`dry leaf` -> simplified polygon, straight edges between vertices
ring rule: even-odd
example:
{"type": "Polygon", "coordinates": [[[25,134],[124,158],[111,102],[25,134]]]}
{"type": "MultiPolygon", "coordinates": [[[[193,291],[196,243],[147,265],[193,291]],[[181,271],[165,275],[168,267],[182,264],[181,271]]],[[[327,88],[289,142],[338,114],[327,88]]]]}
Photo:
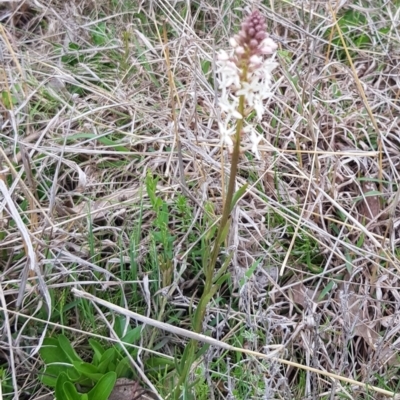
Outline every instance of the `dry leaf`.
{"type": "Polygon", "coordinates": [[[354,326],[354,335],[361,337],[374,349],[380,338],[380,336],[374,329],[378,321],[374,320],[366,322],[364,322],[363,311],[363,307],[361,307],[360,301],[358,297],[354,294],[350,294],[348,300],[348,305],[347,322],[349,326],[354,326]]]}
{"type": "Polygon", "coordinates": [[[370,194],[377,191],[376,183],[370,182],[363,182],[362,186],[363,194],[366,195],[361,204],[360,211],[361,215],[365,217],[369,221],[374,219],[380,214],[381,208],[379,197],[376,195],[372,195],[370,194]]]}
{"type": "Polygon", "coordinates": [[[149,392],[141,387],[137,381],[132,380],[125,378],[117,379],[116,383],[112,392],[108,400],[153,400],[156,398],[149,392]]]}
{"type": "Polygon", "coordinates": [[[311,303],[311,300],[314,296],[314,290],[312,290],[306,287],[303,283],[299,283],[291,288],[291,290],[292,298],[295,303],[300,305],[305,308],[311,303]]]}

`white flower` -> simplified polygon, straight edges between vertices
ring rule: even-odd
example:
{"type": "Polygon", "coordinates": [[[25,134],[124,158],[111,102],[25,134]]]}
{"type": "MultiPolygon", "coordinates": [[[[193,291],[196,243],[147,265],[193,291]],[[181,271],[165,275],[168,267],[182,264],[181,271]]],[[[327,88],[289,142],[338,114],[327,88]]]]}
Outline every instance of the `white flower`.
{"type": "Polygon", "coordinates": [[[250,136],[249,136],[251,144],[252,142],[251,150],[254,154],[257,159],[260,160],[260,155],[258,150],[258,146],[260,142],[263,138],[262,135],[258,134],[255,129],[251,126],[249,125],[243,130],[246,132],[250,132],[250,136]]]}
{"type": "Polygon", "coordinates": [[[237,109],[239,102],[237,98],[232,96],[232,102],[230,103],[226,95],[220,98],[219,97],[219,102],[218,104],[222,111],[224,111],[226,115],[226,120],[228,121],[233,117],[237,119],[242,119],[243,117],[242,116],[237,109]]]}
{"type": "Polygon", "coordinates": [[[233,37],[232,36],[229,40],[230,45],[234,48],[235,48],[239,45],[238,44],[235,38],[233,37]]]}
{"type": "Polygon", "coordinates": [[[218,79],[219,83],[219,88],[224,90],[232,85],[240,86],[240,70],[234,62],[230,60],[228,55],[223,51],[219,56],[219,61],[217,61],[217,65],[219,68],[216,73],[221,77],[218,79]]]}
{"type": "Polygon", "coordinates": [[[228,61],[230,57],[229,56],[227,52],[223,50],[221,50],[218,55],[217,58],[218,60],[223,62],[224,61],[228,61]]]}
{"type": "Polygon", "coordinates": [[[271,60],[267,59],[262,64],[254,73],[255,75],[264,81],[268,81],[268,83],[272,80],[272,76],[271,72],[278,66],[278,63],[270,61],[271,60]]]}
{"type": "Polygon", "coordinates": [[[276,50],[278,47],[278,45],[270,38],[265,38],[261,44],[261,50],[262,54],[273,54],[276,50]]]}
{"type": "Polygon", "coordinates": [[[263,100],[272,97],[272,93],[268,90],[260,91],[260,92],[254,96],[254,101],[253,105],[254,109],[256,112],[258,120],[261,121],[262,117],[264,113],[264,105],[263,100]]]}
{"type": "Polygon", "coordinates": [[[226,144],[230,150],[233,146],[233,142],[231,138],[231,137],[235,132],[235,127],[230,127],[229,129],[226,122],[223,123],[218,123],[221,137],[221,143],[222,145],[226,144]]]}
{"type": "Polygon", "coordinates": [[[253,105],[255,112],[256,110],[257,118],[260,122],[264,113],[264,106],[262,96],[259,94],[255,96],[253,105]]]}
{"type": "Polygon", "coordinates": [[[255,93],[257,93],[259,89],[259,84],[258,79],[253,79],[249,82],[242,82],[242,87],[236,93],[237,96],[244,96],[246,100],[248,105],[252,107],[253,105],[254,97],[255,93]]]}

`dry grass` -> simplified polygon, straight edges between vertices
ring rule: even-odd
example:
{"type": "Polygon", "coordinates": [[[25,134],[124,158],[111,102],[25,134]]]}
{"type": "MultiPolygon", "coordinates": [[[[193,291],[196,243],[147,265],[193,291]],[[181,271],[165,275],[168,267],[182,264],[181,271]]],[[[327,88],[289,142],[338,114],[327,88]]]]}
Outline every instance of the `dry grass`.
{"type": "MultiPolygon", "coordinates": [[[[11,389],[22,398],[39,398],[45,392],[35,377],[41,365],[37,353],[44,335],[73,327],[77,345],[84,343],[88,335],[97,334],[109,340],[108,322],[113,322],[113,312],[88,306],[86,312],[70,291],[73,286],[153,319],[186,329],[190,328],[189,308],[195,303],[202,283],[198,252],[221,212],[230,157],[219,148],[218,116],[212,66],[216,49],[227,46],[227,39],[238,26],[242,11],[229,1],[193,1],[189,11],[185,2],[80,1],[68,2],[26,2],[1,5],[0,78],[0,176],[2,191],[0,228],[2,336],[0,344],[2,364],[12,374],[11,389]],[[168,231],[173,240],[172,256],[154,238],[156,214],[145,183],[148,172],[159,178],[156,191],[168,208],[168,231]]],[[[249,182],[249,189],[234,212],[227,248],[235,249],[231,267],[231,283],[224,286],[210,307],[206,327],[218,341],[262,353],[275,344],[284,346],[280,358],[397,393],[398,387],[399,312],[399,244],[400,86],[400,3],[377,1],[344,2],[271,1],[260,7],[267,17],[271,35],[280,45],[273,98],[266,103],[266,116],[260,128],[264,134],[262,162],[243,154],[238,185],[249,182]]],[[[221,347],[210,347],[195,372],[203,371],[204,385],[212,389],[204,398],[274,398],[379,399],[374,391],[269,359],[264,360],[245,355],[241,358],[221,347]]],[[[173,357],[185,341],[179,334],[150,329],[142,338],[136,373],[143,384],[158,392],[158,398],[167,398],[168,388],[163,380],[141,370],[144,360],[155,352],[160,357],[173,357]]]]}

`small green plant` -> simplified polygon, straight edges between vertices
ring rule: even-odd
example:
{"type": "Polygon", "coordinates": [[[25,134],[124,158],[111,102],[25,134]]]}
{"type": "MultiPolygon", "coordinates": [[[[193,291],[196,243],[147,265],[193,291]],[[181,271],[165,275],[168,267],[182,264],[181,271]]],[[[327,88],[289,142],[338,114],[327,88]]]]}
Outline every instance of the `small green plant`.
{"type": "MultiPolygon", "coordinates": [[[[76,352],[68,339],[64,334],[53,338],[46,338],[40,350],[40,355],[45,365],[44,369],[39,379],[47,386],[55,389],[55,400],[107,400],[113,389],[117,378],[130,378],[132,375],[128,357],[123,353],[120,345],[116,345],[110,348],[106,349],[97,341],[93,339],[89,339],[89,344],[93,352],[92,360],[89,362],[84,361],[76,352]]],[[[141,327],[129,329],[122,339],[123,342],[130,343],[137,341],[140,337],[141,327]]],[[[133,350],[132,355],[134,357],[137,350],[133,350]]]]}
{"type": "MultiPolygon", "coordinates": [[[[361,12],[357,10],[347,10],[344,14],[338,17],[338,24],[343,36],[345,46],[350,49],[349,53],[352,59],[356,58],[359,50],[368,50],[372,44],[372,36],[365,27],[368,23],[367,17],[361,12]]],[[[345,61],[347,58],[340,35],[337,34],[335,27],[326,30],[325,38],[330,40],[336,50],[336,55],[340,61],[345,61]]],[[[384,26],[376,31],[375,37],[378,38],[385,35],[390,31],[390,27],[384,26]]]]}
{"type": "Polygon", "coordinates": [[[158,259],[154,261],[159,265],[162,275],[162,287],[166,287],[171,284],[173,265],[172,267],[173,253],[173,245],[175,238],[171,233],[169,226],[170,218],[169,214],[170,212],[168,205],[162,198],[156,195],[156,190],[158,179],[153,177],[149,172],[146,178],[146,187],[148,195],[152,205],[152,207],[156,214],[155,220],[153,224],[154,228],[152,231],[152,237],[153,245],[159,249],[156,253],[158,254],[158,259]]]}
{"type": "Polygon", "coordinates": [[[45,385],[55,389],[55,399],[60,400],[107,400],[112,391],[116,381],[117,376],[121,374],[121,363],[117,365],[117,353],[115,348],[110,348],[106,350],[95,340],[89,340],[90,345],[94,353],[93,359],[91,363],[86,362],[81,359],[73,348],[67,337],[60,334],[57,338],[46,338],[40,351],[40,355],[45,363],[45,369],[40,379],[45,385]]]}
{"type": "Polygon", "coordinates": [[[12,380],[10,375],[7,371],[7,369],[5,366],[1,367],[0,368],[0,375],[1,385],[2,399],[6,400],[10,400],[14,397],[13,393],[13,389],[12,380]]]}

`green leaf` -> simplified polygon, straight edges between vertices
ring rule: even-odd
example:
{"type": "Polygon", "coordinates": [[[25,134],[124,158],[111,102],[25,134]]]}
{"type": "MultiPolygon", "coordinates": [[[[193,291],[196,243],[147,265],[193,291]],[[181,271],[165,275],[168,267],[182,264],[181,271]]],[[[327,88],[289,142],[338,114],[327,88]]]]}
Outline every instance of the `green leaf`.
{"type": "Polygon", "coordinates": [[[211,66],[211,62],[208,60],[202,60],[201,63],[201,67],[203,74],[203,75],[207,75],[208,71],[209,71],[211,66]]]}
{"type": "Polygon", "coordinates": [[[70,42],[68,46],[69,48],[69,50],[80,50],[81,48],[79,44],[72,42],[70,42]]]}
{"type": "Polygon", "coordinates": [[[122,334],[126,321],[126,317],[118,316],[117,315],[115,319],[114,330],[115,332],[118,337],[121,338],[122,334]]]}
{"type": "Polygon", "coordinates": [[[64,392],[64,384],[69,381],[68,380],[66,373],[62,372],[58,377],[55,387],[55,396],[56,400],[63,400],[65,399],[64,392]]]}
{"type": "Polygon", "coordinates": [[[39,351],[39,353],[45,364],[49,364],[57,362],[71,363],[69,359],[59,345],[58,338],[45,338],[42,346],[39,351]]]}
{"type": "Polygon", "coordinates": [[[128,357],[124,357],[118,364],[115,369],[115,371],[118,379],[119,378],[128,378],[132,370],[130,365],[128,357]]]}
{"type": "Polygon", "coordinates": [[[367,197],[382,196],[382,192],[378,191],[371,190],[373,191],[364,192],[363,196],[358,196],[352,201],[356,202],[360,201],[367,197]]]}
{"type": "MultiPolygon", "coordinates": [[[[130,330],[126,333],[124,337],[121,338],[121,342],[124,342],[129,344],[133,344],[139,341],[142,334],[142,330],[143,328],[142,326],[138,326],[130,330]]],[[[115,347],[119,348],[117,347],[121,348],[120,344],[115,347]]]]}
{"type": "Polygon", "coordinates": [[[63,394],[65,397],[56,400],[81,400],[81,394],[79,394],[75,387],[71,382],[68,381],[64,383],[63,388],[63,394]]]}
{"type": "Polygon", "coordinates": [[[233,196],[231,204],[231,208],[230,210],[231,212],[238,201],[243,195],[247,189],[248,185],[247,183],[245,184],[237,190],[233,196]]]}
{"type": "Polygon", "coordinates": [[[88,400],[107,400],[111,393],[114,387],[116,380],[116,373],[111,371],[110,371],[101,378],[95,386],[88,394],[88,400]]]}
{"type": "Polygon", "coordinates": [[[228,280],[231,275],[229,271],[228,273],[222,275],[216,280],[214,285],[212,285],[216,287],[216,289],[220,288],[222,284],[228,280]]]}
{"type": "Polygon", "coordinates": [[[94,28],[91,35],[93,41],[96,46],[105,46],[109,41],[108,36],[107,38],[106,23],[104,22],[99,22],[94,28]]]}
{"type": "Polygon", "coordinates": [[[100,362],[101,358],[105,351],[105,350],[98,341],[97,341],[93,339],[89,339],[89,343],[94,352],[94,355],[92,363],[97,366],[100,362]]]}
{"type": "Polygon", "coordinates": [[[252,265],[245,273],[243,277],[241,278],[239,284],[241,290],[253,274],[256,269],[260,263],[262,259],[258,259],[260,260],[255,261],[252,265]]]}
{"type": "Polygon", "coordinates": [[[212,282],[217,283],[219,280],[225,273],[229,265],[234,253],[232,251],[226,258],[224,261],[223,265],[219,268],[217,273],[214,277],[212,282]]]}
{"type": "Polygon", "coordinates": [[[206,353],[207,349],[208,350],[210,346],[210,344],[205,343],[196,354],[195,357],[195,359],[193,361],[197,360],[206,353]]]}
{"type": "Polygon", "coordinates": [[[82,361],[82,360],[75,351],[72,346],[70,342],[65,335],[59,335],[58,340],[60,346],[63,351],[68,358],[70,362],[77,361],[82,361]]]}
{"type": "Polygon", "coordinates": [[[81,384],[83,384],[85,378],[82,379],[82,375],[72,366],[72,368],[67,369],[66,372],[68,377],[70,381],[74,382],[78,382],[81,384]]]}
{"type": "Polygon", "coordinates": [[[1,93],[2,102],[5,108],[9,110],[11,110],[16,103],[17,103],[17,100],[9,91],[3,90],[1,93]]]}
{"type": "Polygon", "coordinates": [[[322,299],[331,291],[335,284],[335,281],[331,280],[322,291],[319,297],[318,296],[318,301],[324,300],[322,299]]]}
{"type": "Polygon", "coordinates": [[[83,132],[81,133],[69,136],[67,140],[70,141],[81,139],[91,139],[95,140],[104,145],[110,147],[115,150],[119,152],[130,152],[130,150],[126,147],[120,145],[115,141],[105,136],[101,136],[91,133],[87,133],[83,132]]]}
{"type": "Polygon", "coordinates": [[[62,55],[61,60],[63,63],[68,64],[72,66],[76,65],[77,63],[81,61],[82,57],[82,55],[78,53],[81,48],[78,44],[71,42],[70,42],[68,47],[70,51],[66,54],[62,55]]]}
{"type": "Polygon", "coordinates": [[[166,367],[170,367],[171,368],[175,366],[175,364],[174,360],[172,360],[162,357],[152,357],[145,361],[146,369],[156,370],[160,370],[165,371],[166,367]]]}
{"type": "Polygon", "coordinates": [[[116,352],[115,348],[108,348],[110,349],[106,350],[101,359],[98,368],[99,373],[103,374],[107,372],[110,365],[115,359],[116,357],[116,352]]]}
{"type": "Polygon", "coordinates": [[[345,252],[345,260],[346,268],[349,274],[352,274],[353,270],[352,258],[347,249],[345,252]]]}
{"type": "Polygon", "coordinates": [[[97,367],[91,364],[81,361],[74,361],[73,364],[74,368],[81,374],[85,377],[86,377],[94,381],[99,381],[103,374],[99,372],[99,371],[97,367]]]}
{"type": "Polygon", "coordinates": [[[40,379],[43,384],[49,387],[56,387],[59,376],[63,373],[67,375],[69,371],[74,372],[74,368],[71,364],[70,366],[57,363],[53,364],[47,365],[46,366],[43,373],[41,374],[40,379]]]}

